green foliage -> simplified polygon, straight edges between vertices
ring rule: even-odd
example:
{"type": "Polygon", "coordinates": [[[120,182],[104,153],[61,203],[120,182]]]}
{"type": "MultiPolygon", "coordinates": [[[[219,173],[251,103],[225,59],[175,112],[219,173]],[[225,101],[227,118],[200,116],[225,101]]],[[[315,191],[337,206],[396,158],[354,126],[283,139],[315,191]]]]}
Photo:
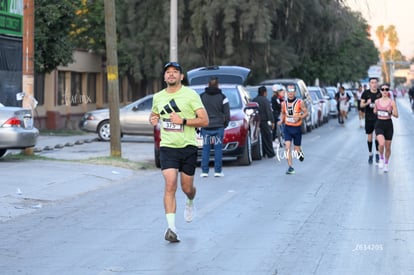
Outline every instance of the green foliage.
{"type": "Polygon", "coordinates": [[[35,0],[35,71],[39,73],[48,73],[52,71],[59,65],[66,65],[73,62],[72,53],[75,46],[70,36],[71,26],[75,18],[76,7],[80,7],[80,0],[35,0]]]}
{"type": "MultiPolygon", "coordinates": [[[[378,52],[369,36],[367,24],[360,13],[352,12],[343,4],[343,0],[201,0],[178,0],[178,51],[179,61],[186,70],[196,67],[210,65],[241,65],[252,69],[252,83],[268,78],[283,77],[299,77],[311,84],[317,77],[325,84],[335,84],[342,81],[357,80],[366,76],[367,68],[378,61],[378,52]]],[[[141,0],[117,0],[118,56],[120,75],[126,75],[131,82],[147,85],[161,80],[162,65],[169,60],[170,1],[158,0],[147,1],[141,0]]],[[[86,1],[86,12],[71,19],[76,31],[74,37],[77,47],[93,50],[104,55],[104,25],[103,0],[86,1]]],[[[61,31],[53,32],[52,41],[55,34],[59,34],[70,45],[69,29],[70,21],[67,17],[61,31]]],[[[56,23],[46,9],[43,14],[49,19],[42,21],[46,28],[39,35],[51,33],[45,22],[56,23]]],[[[51,2],[54,7],[58,3],[69,5],[68,1],[38,1],[45,5],[51,2]]],[[[67,56],[69,51],[61,47],[63,56],[67,56]]],[[[73,14],[73,7],[68,7],[65,12],[73,14]]],[[[64,14],[60,8],[55,14],[64,14]]]]}
{"type": "Polygon", "coordinates": [[[71,35],[76,44],[76,47],[79,48],[93,51],[104,56],[106,51],[105,48],[105,21],[104,0],[96,0],[92,1],[84,1],[81,6],[77,11],[77,15],[74,19],[71,35]]]}

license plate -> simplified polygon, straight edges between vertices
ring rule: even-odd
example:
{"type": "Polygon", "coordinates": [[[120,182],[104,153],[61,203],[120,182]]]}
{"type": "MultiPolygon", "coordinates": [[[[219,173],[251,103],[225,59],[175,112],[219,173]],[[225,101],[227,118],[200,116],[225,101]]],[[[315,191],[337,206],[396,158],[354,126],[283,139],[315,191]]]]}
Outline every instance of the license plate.
{"type": "Polygon", "coordinates": [[[24,128],[32,128],[33,126],[33,119],[31,118],[24,118],[23,122],[24,121],[23,125],[24,123],[24,128]]]}

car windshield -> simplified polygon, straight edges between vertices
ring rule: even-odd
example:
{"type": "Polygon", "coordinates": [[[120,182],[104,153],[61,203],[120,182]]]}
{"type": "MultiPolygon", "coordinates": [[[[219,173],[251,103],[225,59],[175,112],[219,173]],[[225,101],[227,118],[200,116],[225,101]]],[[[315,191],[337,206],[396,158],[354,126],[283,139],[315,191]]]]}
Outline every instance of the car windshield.
{"type": "MultiPolygon", "coordinates": [[[[230,83],[241,84],[243,83],[243,79],[240,77],[236,75],[217,75],[219,83],[230,83]]],[[[192,78],[191,81],[190,85],[204,85],[210,81],[211,75],[200,75],[202,76],[192,78]]]]}
{"type": "MultiPolygon", "coordinates": [[[[229,102],[229,105],[230,109],[237,109],[242,107],[242,104],[239,93],[236,87],[229,87],[227,88],[221,88],[222,91],[224,95],[228,98],[229,102]]],[[[204,93],[205,88],[195,88],[194,90],[199,94],[201,94],[203,91],[204,93]]]]}
{"type": "Polygon", "coordinates": [[[316,92],[315,94],[312,90],[310,93],[310,94],[312,98],[313,101],[318,101],[318,96],[317,98],[316,92]]]}
{"type": "Polygon", "coordinates": [[[321,90],[320,90],[316,88],[309,88],[309,90],[315,93],[319,99],[323,98],[323,96],[321,90]]]}

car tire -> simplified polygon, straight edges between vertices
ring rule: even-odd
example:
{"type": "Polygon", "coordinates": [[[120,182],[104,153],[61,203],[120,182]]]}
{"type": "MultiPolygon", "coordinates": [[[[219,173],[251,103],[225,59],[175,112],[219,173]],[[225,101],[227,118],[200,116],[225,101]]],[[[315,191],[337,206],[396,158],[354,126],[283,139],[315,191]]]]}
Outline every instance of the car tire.
{"type": "Polygon", "coordinates": [[[259,130],[258,139],[258,140],[254,146],[253,145],[252,152],[252,159],[255,160],[261,160],[263,155],[262,138],[260,131],[259,130]]]}
{"type": "Polygon", "coordinates": [[[109,120],[102,121],[99,125],[97,130],[99,139],[103,141],[109,141],[110,139],[110,127],[109,120]]]}
{"type": "Polygon", "coordinates": [[[160,154],[159,149],[155,148],[154,149],[154,157],[155,165],[157,168],[161,168],[160,161],[160,154]]]}
{"type": "Polygon", "coordinates": [[[251,143],[250,130],[247,135],[245,144],[243,148],[243,151],[242,156],[239,157],[238,160],[237,159],[239,165],[243,165],[246,166],[251,164],[252,160],[252,147],[251,143]]]}
{"type": "Polygon", "coordinates": [[[0,149],[0,158],[4,156],[6,154],[7,150],[8,149],[0,149]]]}

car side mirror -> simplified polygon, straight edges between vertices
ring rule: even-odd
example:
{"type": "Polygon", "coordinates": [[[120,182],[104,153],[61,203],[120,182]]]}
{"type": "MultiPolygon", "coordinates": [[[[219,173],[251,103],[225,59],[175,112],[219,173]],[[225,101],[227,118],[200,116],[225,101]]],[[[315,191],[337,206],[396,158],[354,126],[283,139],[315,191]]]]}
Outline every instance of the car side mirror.
{"type": "Polygon", "coordinates": [[[135,111],[139,110],[139,109],[138,105],[134,105],[136,106],[133,106],[132,110],[135,111]]]}

